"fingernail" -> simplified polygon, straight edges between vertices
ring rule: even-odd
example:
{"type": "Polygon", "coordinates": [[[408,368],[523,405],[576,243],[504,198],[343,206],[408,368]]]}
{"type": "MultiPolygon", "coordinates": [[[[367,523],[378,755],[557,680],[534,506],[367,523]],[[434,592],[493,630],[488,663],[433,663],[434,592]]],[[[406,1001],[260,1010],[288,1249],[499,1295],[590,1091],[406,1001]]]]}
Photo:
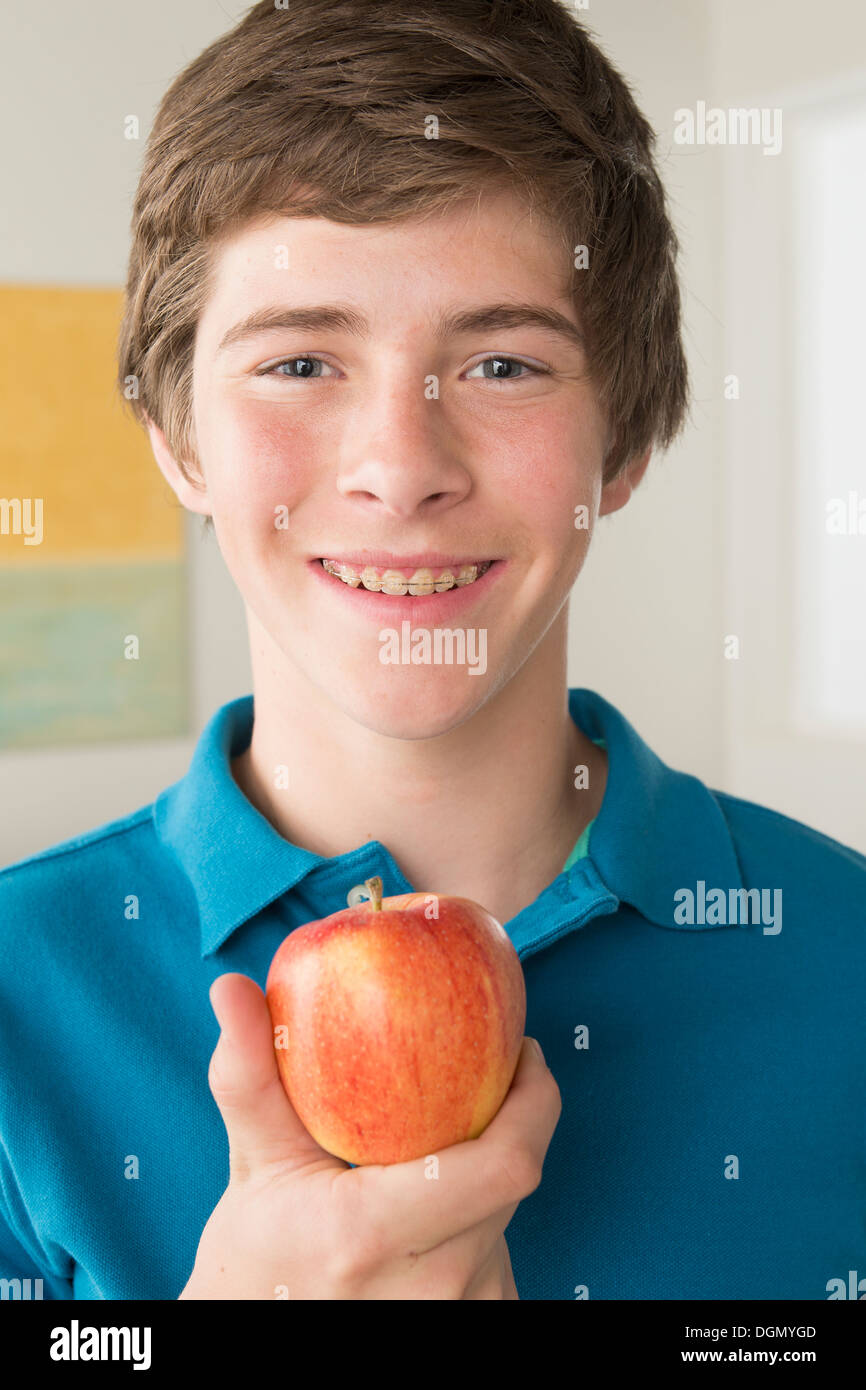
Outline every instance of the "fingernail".
{"type": "Polygon", "coordinates": [[[541,1061],[545,1062],[544,1054],[540,1044],[537,1039],[533,1038],[531,1040],[541,1061]]]}

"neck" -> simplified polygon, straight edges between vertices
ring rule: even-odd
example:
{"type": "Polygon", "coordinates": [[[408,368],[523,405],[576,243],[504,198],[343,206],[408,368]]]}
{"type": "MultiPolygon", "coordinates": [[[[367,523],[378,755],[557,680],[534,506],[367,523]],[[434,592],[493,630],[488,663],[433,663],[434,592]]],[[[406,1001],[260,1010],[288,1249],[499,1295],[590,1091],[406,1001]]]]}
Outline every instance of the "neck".
{"type": "Polygon", "coordinates": [[[358,724],[294,668],[276,669],[264,635],[251,626],[255,718],[250,748],[233,761],[233,774],[244,794],[284,837],[300,847],[328,857],[344,854],[373,839],[384,844],[414,890],[475,899],[503,923],[527,906],[557,876],[581,832],[600,809],[607,774],[607,755],[576,727],[568,713],[566,665],[567,605],[517,674],[457,728],[435,738],[408,740],[387,737],[358,724]],[[575,790],[573,769],[583,763],[590,769],[588,787],[575,790]],[[273,770],[278,764],[289,767],[288,789],[275,788],[273,770]]]}

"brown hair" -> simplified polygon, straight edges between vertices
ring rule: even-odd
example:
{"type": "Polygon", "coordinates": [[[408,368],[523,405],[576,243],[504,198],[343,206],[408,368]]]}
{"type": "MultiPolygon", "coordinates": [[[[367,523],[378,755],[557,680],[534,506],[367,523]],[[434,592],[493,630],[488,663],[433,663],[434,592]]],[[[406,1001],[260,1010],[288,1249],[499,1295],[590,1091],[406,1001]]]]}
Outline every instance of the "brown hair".
{"type": "Polygon", "coordinates": [[[689,395],[675,266],[678,246],[653,158],[654,135],[623,80],[561,0],[287,0],[260,0],[234,29],[214,42],[174,80],[161,102],[148,142],[134,205],[125,310],[118,346],[118,385],[137,379],[133,413],[162,427],[175,458],[198,469],[192,412],[192,361],[197,321],[208,297],[214,245],[252,217],[269,212],[355,224],[385,222],[445,207],[483,188],[507,185],[540,207],[572,261],[576,245],[588,247],[588,268],[573,269],[574,304],[587,341],[590,369],[612,432],[603,481],[653,444],[668,447],[684,423],[689,395]],[[438,139],[424,137],[430,116],[438,117],[438,139]]]}

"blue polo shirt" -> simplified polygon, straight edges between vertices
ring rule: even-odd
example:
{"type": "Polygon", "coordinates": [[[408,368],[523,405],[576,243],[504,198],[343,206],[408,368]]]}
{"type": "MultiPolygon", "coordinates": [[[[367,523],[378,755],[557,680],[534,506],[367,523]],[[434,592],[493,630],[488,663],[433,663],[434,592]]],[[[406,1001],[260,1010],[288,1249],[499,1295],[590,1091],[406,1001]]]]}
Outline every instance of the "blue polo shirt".
{"type": "MultiPolygon", "coordinates": [[[[506,925],[524,966],[528,1000],[527,1033],[538,1037],[561,1089],[563,1108],[538,1189],[520,1205],[506,1233],[517,1287],[523,1299],[825,1299],[854,1273],[866,1292],[866,857],[770,809],[718,792],[660,760],[618,710],[590,689],[569,691],[571,718],[609,751],[608,782],[587,850],[506,925]]],[[[291,929],[340,909],[354,884],[380,873],[387,896],[413,891],[383,843],[373,841],[331,859],[288,844],[240,792],[228,763],[251,739],[252,696],[221,707],[203,733],[186,776],[136,812],[0,872],[0,1279],[42,1280],[43,1298],[176,1299],[190,1275],[202,1229],[229,1181],[227,1139],[206,1078],[218,1031],[207,990],[217,974],[239,970],[264,985],[272,955],[291,929]]]]}

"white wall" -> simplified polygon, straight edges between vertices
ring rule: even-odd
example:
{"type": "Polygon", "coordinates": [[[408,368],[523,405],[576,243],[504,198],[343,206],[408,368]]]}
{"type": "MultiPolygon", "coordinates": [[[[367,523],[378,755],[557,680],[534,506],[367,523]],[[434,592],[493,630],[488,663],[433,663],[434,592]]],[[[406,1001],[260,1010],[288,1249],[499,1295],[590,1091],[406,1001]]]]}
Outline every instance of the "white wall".
{"type": "MultiPolygon", "coordinates": [[[[866,853],[866,689],[843,657],[839,642],[866,645],[866,536],[827,539],[823,532],[822,455],[832,456],[832,472],[842,482],[830,492],[866,491],[861,400],[845,410],[856,446],[841,449],[834,429],[817,439],[811,426],[819,391],[826,410],[832,412],[835,371],[807,317],[816,294],[831,313],[844,315],[857,360],[847,362],[843,375],[862,385],[866,368],[862,329],[866,306],[862,275],[845,273],[846,291],[834,301],[821,255],[804,242],[804,225],[817,192],[801,174],[803,143],[814,120],[837,111],[866,113],[866,10],[845,0],[827,0],[819,9],[803,0],[790,0],[783,6],[730,0],[710,6],[711,99],[720,106],[781,110],[784,136],[782,156],[750,159],[731,147],[718,152],[724,173],[725,224],[722,268],[725,369],[741,378],[741,400],[726,406],[721,444],[725,490],[725,624],[742,642],[741,660],[728,666],[726,702],[726,782],[737,794],[773,807],[866,853]],[[826,713],[800,717],[797,675],[820,662],[829,683],[848,682],[837,703],[856,714],[845,724],[826,713]],[[818,576],[829,547],[844,546],[849,591],[834,611],[818,576]]],[[[863,187],[863,166],[850,168],[850,178],[863,187]]]]}
{"type": "MultiPolygon", "coordinates": [[[[795,607],[793,554],[802,539],[792,504],[799,407],[788,348],[802,333],[797,318],[796,277],[820,274],[820,266],[802,265],[788,249],[789,185],[793,138],[772,158],[755,149],[673,143],[674,111],[697,106],[781,108],[793,134],[796,106],[803,98],[824,103],[838,94],[866,93],[866,10],[848,0],[827,0],[818,8],[804,0],[669,0],[654,6],[630,0],[592,1],[586,18],[633,87],[659,136],[662,165],[683,247],[680,272],[686,291],[686,341],[694,387],[693,427],[665,459],[657,458],[625,510],[603,520],[573,598],[571,682],[593,686],[619,706],[667,762],[701,776],[709,785],[772,807],[866,853],[866,690],[851,692],[847,705],[864,711],[860,727],[799,729],[791,717],[795,607]],[[726,374],[739,374],[743,398],[735,404],[723,399],[726,374]],[[730,633],[742,642],[738,660],[726,659],[723,642],[730,633]]],[[[850,486],[865,492],[863,450],[850,461],[850,486]]],[[[860,539],[859,595],[866,593],[866,540],[860,539]]],[[[851,625],[851,640],[864,640],[863,622],[851,625]]],[[[866,303],[851,318],[862,326],[866,303]]]]}
{"type": "Polygon", "coordinates": [[[571,602],[570,684],[590,686],[619,707],[662,758],[716,786],[724,786],[723,695],[719,634],[722,593],[722,532],[718,438],[721,414],[720,263],[719,178],[714,162],[692,149],[686,153],[673,142],[674,111],[706,92],[709,68],[706,8],[692,0],[669,0],[654,6],[639,0],[594,0],[582,18],[626,79],[657,134],[657,155],[681,245],[680,274],[684,300],[685,339],[694,396],[690,425],[668,454],[653,456],[644,479],[624,509],[601,520],[571,602]]]}
{"type": "MultiPolygon", "coordinates": [[[[643,483],[625,509],[601,522],[573,598],[570,684],[588,685],[616,703],[666,761],[740,794],[728,720],[729,682],[721,645],[726,626],[725,560],[731,523],[722,444],[726,301],[722,236],[724,179],[713,150],[673,145],[673,112],[701,99],[727,106],[727,92],[779,65],[789,74],[827,73],[844,64],[856,38],[863,53],[863,19],[846,0],[825,0],[818,18],[813,6],[739,0],[668,0],[652,7],[643,0],[593,0],[582,16],[629,82],[659,135],[659,156],[683,248],[681,267],[695,404],[689,431],[667,456],[653,459],[643,483]]],[[[0,94],[5,203],[0,224],[0,280],[119,286],[125,277],[129,215],[142,148],[122,138],[123,117],[137,113],[144,133],[171,78],[248,7],[228,0],[155,0],[135,11],[109,0],[55,0],[47,4],[6,6],[0,17],[0,49],[5,55],[0,94]]],[[[186,771],[195,737],[185,740],[0,754],[0,864],[132,811],[186,771]]],[[[202,540],[199,520],[189,518],[195,722],[194,737],[220,702],[251,689],[242,608],[212,539],[202,540]]],[[[777,805],[778,788],[768,783],[747,793],[777,805]]]]}

